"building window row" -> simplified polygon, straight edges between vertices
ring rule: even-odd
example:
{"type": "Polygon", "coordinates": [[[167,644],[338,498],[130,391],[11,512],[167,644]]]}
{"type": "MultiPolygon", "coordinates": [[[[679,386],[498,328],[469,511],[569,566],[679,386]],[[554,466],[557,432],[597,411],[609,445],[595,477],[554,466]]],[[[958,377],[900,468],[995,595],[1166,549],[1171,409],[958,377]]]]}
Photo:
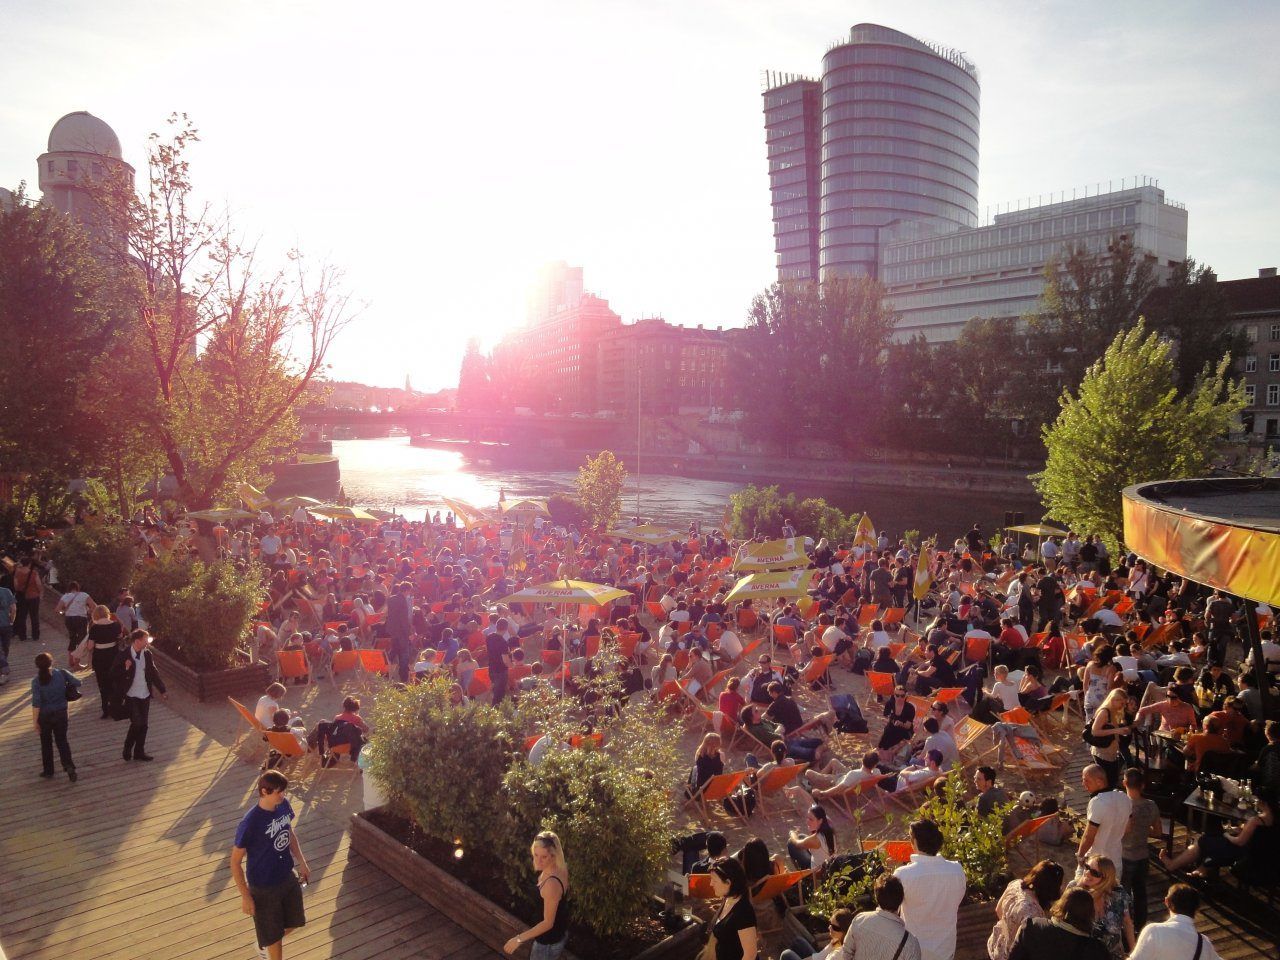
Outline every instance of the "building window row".
{"type": "Polygon", "coordinates": [[[888,265],[920,259],[932,259],[948,254],[1021,243],[1039,239],[1070,236],[1091,231],[1136,224],[1138,207],[1131,205],[1071,215],[1040,219],[1003,227],[998,226],[986,227],[938,239],[890,245],[886,248],[885,261],[888,265]]]}
{"type": "MultiPolygon", "coordinates": [[[[868,190],[847,190],[843,191],[823,191],[822,205],[824,217],[829,211],[849,208],[860,209],[866,214],[869,208],[880,208],[890,214],[901,215],[904,211],[934,216],[972,227],[977,216],[968,207],[910,193],[897,193],[868,190]]],[[[882,225],[893,216],[887,216],[880,219],[882,225]]]]}
{"type": "Polygon", "coordinates": [[[824,99],[828,90],[848,84],[867,85],[884,84],[926,91],[949,100],[970,111],[976,118],[979,110],[979,101],[975,96],[948,79],[925,73],[909,72],[895,67],[870,64],[843,69],[828,77],[823,93],[824,99]]]}
{"type": "Polygon", "coordinates": [[[840,142],[840,138],[848,138],[862,144],[876,137],[888,137],[912,143],[926,144],[967,160],[976,169],[978,162],[977,146],[951,132],[911,122],[865,118],[843,121],[824,131],[823,136],[822,157],[823,161],[852,152],[848,145],[840,142]]]}
{"type": "Polygon", "coordinates": [[[902,174],[947,184],[965,191],[976,196],[977,188],[976,177],[951,165],[936,162],[936,156],[932,154],[926,158],[916,155],[902,157],[862,150],[858,154],[834,157],[821,165],[822,175],[863,173],[902,174]]]}
{"type": "Polygon", "coordinates": [[[925,196],[947,201],[963,208],[977,205],[976,189],[957,189],[931,180],[885,173],[875,173],[871,172],[828,175],[824,165],[822,184],[822,193],[831,193],[858,190],[888,190],[916,196],[925,196]]]}
{"type": "Polygon", "coordinates": [[[822,117],[823,137],[824,145],[844,133],[843,124],[865,119],[905,121],[909,124],[942,131],[973,147],[976,153],[978,141],[977,130],[959,118],[942,111],[920,106],[878,100],[843,103],[824,109],[822,117]]]}
{"type": "Polygon", "coordinates": [[[927,91],[905,86],[858,82],[846,83],[837,81],[830,84],[823,91],[823,117],[825,121],[829,112],[836,111],[843,104],[876,101],[905,104],[939,113],[966,125],[977,136],[979,122],[976,107],[963,104],[954,99],[927,91]]]}
{"type": "Polygon", "coordinates": [[[838,47],[828,52],[823,61],[824,72],[829,74],[845,66],[889,66],[939,77],[949,81],[965,90],[976,99],[980,96],[979,84],[975,78],[958,66],[953,65],[931,53],[910,50],[899,47],[859,44],[851,44],[838,47]]]}

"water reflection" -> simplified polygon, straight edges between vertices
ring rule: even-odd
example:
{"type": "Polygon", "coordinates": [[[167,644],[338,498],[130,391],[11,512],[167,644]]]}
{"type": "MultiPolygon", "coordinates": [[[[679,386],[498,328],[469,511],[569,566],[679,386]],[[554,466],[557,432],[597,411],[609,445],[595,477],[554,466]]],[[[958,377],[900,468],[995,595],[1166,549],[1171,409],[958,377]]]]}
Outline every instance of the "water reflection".
{"type": "MultiPolygon", "coordinates": [[[[448,497],[484,507],[496,504],[500,488],[509,496],[544,496],[575,491],[576,471],[497,469],[468,465],[459,452],[410,447],[407,438],[335,441],[332,448],[340,460],[344,490],[361,505],[395,510],[415,520],[442,506],[441,498],[448,497]]],[[[877,526],[896,532],[910,528],[954,538],[976,521],[987,531],[1003,523],[1005,510],[1022,510],[1030,522],[1040,517],[1038,505],[1029,497],[1001,498],[876,487],[782,483],[782,490],[794,490],[799,496],[822,496],[843,510],[867,511],[877,526]]],[[[639,495],[639,513],[646,517],[683,524],[693,520],[719,525],[730,498],[744,483],[645,474],[629,478],[624,498],[624,513],[637,514],[637,490],[639,495]]]]}

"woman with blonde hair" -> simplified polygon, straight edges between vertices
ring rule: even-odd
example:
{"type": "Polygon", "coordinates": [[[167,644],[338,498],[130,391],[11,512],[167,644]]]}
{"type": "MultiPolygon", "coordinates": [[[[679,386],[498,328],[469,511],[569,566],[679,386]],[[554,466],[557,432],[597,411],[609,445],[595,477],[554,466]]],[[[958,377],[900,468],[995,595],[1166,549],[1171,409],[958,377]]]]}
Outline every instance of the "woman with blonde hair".
{"type": "Polygon", "coordinates": [[[113,617],[106,605],[97,605],[93,610],[87,637],[92,646],[90,663],[96,679],[101,699],[101,719],[109,719],[113,712],[113,705],[118,699],[110,674],[111,668],[125,635],[123,625],[113,617]]]}
{"type": "Polygon", "coordinates": [[[1111,859],[1103,856],[1091,855],[1084,862],[1081,874],[1067,889],[1083,889],[1090,893],[1095,904],[1093,935],[1101,940],[1112,960],[1123,960],[1133,948],[1136,940],[1131,913],[1132,902],[1130,894],[1119,882],[1115,865],[1111,859]]]}
{"type": "Polygon", "coordinates": [[[1105,772],[1109,789],[1116,789],[1119,784],[1121,765],[1121,737],[1129,735],[1130,729],[1127,717],[1128,695],[1124,688],[1116,688],[1110,692],[1098,707],[1090,722],[1090,751],[1096,764],[1105,772]]]}
{"type": "Polygon", "coordinates": [[[721,736],[713,732],[705,735],[696,752],[689,780],[689,795],[694,797],[711,778],[724,773],[724,763],[721,751],[721,736]]]}
{"type": "Polygon", "coordinates": [[[563,954],[568,938],[568,901],[569,877],[562,845],[558,836],[550,831],[541,831],[530,846],[533,865],[538,874],[537,886],[543,905],[543,919],[530,929],[508,940],[503,951],[512,955],[523,943],[532,942],[530,960],[553,960],[563,954]]]}

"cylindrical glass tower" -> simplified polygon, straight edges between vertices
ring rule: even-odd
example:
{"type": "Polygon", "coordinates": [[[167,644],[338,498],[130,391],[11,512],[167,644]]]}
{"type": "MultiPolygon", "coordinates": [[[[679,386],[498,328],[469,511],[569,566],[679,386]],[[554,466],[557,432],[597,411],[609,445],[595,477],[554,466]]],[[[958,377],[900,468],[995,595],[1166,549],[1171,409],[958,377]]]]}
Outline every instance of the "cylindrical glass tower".
{"type": "Polygon", "coordinates": [[[833,47],[824,58],[822,84],[819,263],[822,277],[877,275],[877,229],[898,220],[928,221],[971,228],[977,225],[979,121],[979,85],[976,67],[960,53],[926,43],[895,30],[871,23],[853,26],[849,41],[833,47]]]}

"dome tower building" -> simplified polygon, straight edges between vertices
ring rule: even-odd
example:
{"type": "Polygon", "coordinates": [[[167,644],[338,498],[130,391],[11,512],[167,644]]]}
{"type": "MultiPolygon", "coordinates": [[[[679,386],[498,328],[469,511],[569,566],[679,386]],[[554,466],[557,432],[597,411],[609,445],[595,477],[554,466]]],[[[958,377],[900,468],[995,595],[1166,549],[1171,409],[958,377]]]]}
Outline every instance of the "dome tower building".
{"type": "Polygon", "coordinates": [[[119,139],[109,125],[86,111],[77,111],[64,116],[55,123],[49,135],[47,152],[38,158],[38,182],[44,202],[87,225],[92,218],[94,203],[89,187],[91,181],[123,173],[132,188],[135,169],[123,160],[119,139]]]}

